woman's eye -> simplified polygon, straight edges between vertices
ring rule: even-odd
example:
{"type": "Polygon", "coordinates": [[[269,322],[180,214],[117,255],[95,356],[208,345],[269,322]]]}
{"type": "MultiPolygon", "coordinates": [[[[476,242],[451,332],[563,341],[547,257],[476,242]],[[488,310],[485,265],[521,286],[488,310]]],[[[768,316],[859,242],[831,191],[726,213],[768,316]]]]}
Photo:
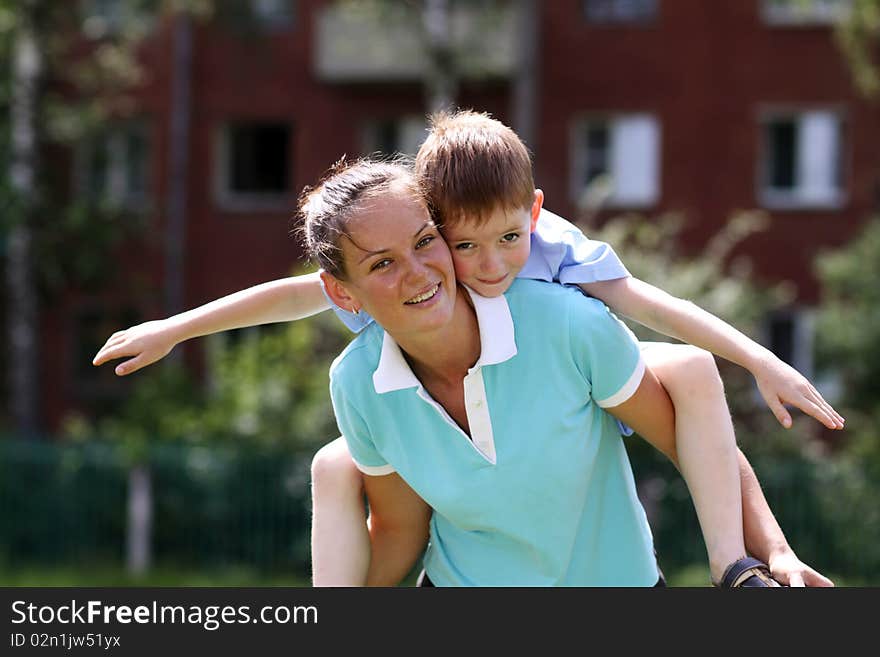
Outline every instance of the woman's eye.
{"type": "Polygon", "coordinates": [[[469,242],[462,242],[455,245],[455,249],[460,251],[469,250],[473,248],[474,248],[474,244],[469,242]]]}
{"type": "Polygon", "coordinates": [[[432,242],[436,237],[432,235],[428,235],[419,240],[416,246],[417,249],[425,246],[432,242]]]}
{"type": "Polygon", "coordinates": [[[376,262],[370,267],[370,271],[372,271],[386,268],[391,263],[391,259],[383,259],[376,262]]]}
{"type": "Polygon", "coordinates": [[[502,241],[505,242],[509,243],[517,241],[519,238],[519,234],[517,233],[507,233],[509,234],[505,234],[502,238],[502,241]]]}

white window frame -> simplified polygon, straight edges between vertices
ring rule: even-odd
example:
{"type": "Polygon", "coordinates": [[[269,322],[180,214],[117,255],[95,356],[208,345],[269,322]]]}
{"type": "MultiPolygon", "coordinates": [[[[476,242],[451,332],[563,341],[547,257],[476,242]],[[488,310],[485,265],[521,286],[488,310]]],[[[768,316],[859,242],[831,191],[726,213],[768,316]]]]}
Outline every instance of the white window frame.
{"type": "Polygon", "coordinates": [[[760,0],[762,20],[765,24],[772,27],[799,27],[832,26],[848,18],[852,8],[852,0],[760,0]]]}
{"type": "Polygon", "coordinates": [[[149,133],[148,123],[142,119],[115,123],[109,123],[105,131],[83,141],[77,150],[74,160],[74,183],[80,195],[115,208],[136,211],[143,211],[149,206],[152,156],[151,150],[152,140],[149,133]],[[143,169],[143,190],[131,190],[127,177],[128,169],[128,137],[134,132],[141,133],[145,146],[143,169]],[[92,189],[92,161],[97,148],[107,148],[107,179],[105,191],[96,195],[92,189]]]}
{"type": "Polygon", "coordinates": [[[116,35],[120,32],[123,23],[136,27],[140,33],[144,33],[152,31],[156,23],[156,16],[148,12],[140,11],[136,8],[130,8],[122,2],[112,2],[106,3],[101,0],[78,0],[79,2],[82,30],[86,37],[93,39],[100,39],[116,35]]]}
{"type": "MultiPolygon", "coordinates": [[[[266,123],[287,123],[292,133],[295,129],[293,122],[282,119],[266,118],[248,119],[250,118],[226,120],[219,127],[216,134],[213,180],[215,202],[219,210],[231,212],[267,212],[288,211],[294,199],[294,192],[288,179],[288,189],[283,192],[238,192],[230,188],[231,145],[230,136],[231,128],[235,125],[245,123],[253,124],[266,123]]],[[[288,177],[295,167],[293,144],[289,144],[288,161],[290,169],[288,177]]]]}
{"type": "MultiPolygon", "coordinates": [[[[662,0],[653,0],[653,11],[646,14],[641,14],[627,15],[618,7],[612,11],[610,15],[603,17],[591,16],[588,9],[589,0],[581,0],[581,7],[582,15],[587,23],[592,25],[607,26],[651,25],[657,21],[661,9],[660,4],[662,0]]],[[[621,0],[609,0],[612,2],[618,2],[621,0]]]]}
{"type": "MultiPolygon", "coordinates": [[[[584,183],[589,164],[583,136],[590,125],[607,124],[609,131],[609,165],[610,186],[600,204],[612,208],[645,209],[655,206],[661,197],[662,175],[661,167],[662,135],[662,125],[658,116],[647,112],[620,112],[603,114],[590,114],[574,119],[570,134],[570,149],[571,167],[570,190],[572,199],[578,207],[593,204],[585,199],[592,191],[584,183]],[[644,136],[648,151],[639,161],[640,169],[635,171],[636,185],[643,188],[632,193],[615,182],[615,171],[619,172],[624,165],[622,160],[636,133],[644,136]],[[645,137],[645,128],[650,131],[645,137]]],[[[630,168],[626,173],[632,174],[634,170],[630,168]]]]}
{"type": "Polygon", "coordinates": [[[759,111],[758,123],[759,139],[759,162],[757,168],[757,200],[762,207],[774,210],[831,210],[843,208],[847,201],[847,183],[848,141],[846,137],[847,116],[845,111],[837,107],[799,107],[795,108],[767,108],[759,111]],[[771,155],[767,134],[767,125],[780,120],[793,120],[798,128],[795,146],[795,180],[793,189],[772,188],[769,183],[771,155]],[[829,164],[828,160],[814,157],[815,153],[828,151],[828,139],[836,139],[836,158],[829,164]],[[830,117],[836,120],[831,133],[825,124],[830,117]]]}
{"type": "Polygon", "coordinates": [[[428,125],[423,115],[412,114],[397,117],[377,118],[366,121],[363,126],[362,133],[362,152],[366,155],[379,152],[385,155],[393,155],[397,153],[408,156],[414,156],[427,136],[428,125]],[[389,153],[380,150],[378,132],[384,124],[393,123],[398,131],[398,142],[396,151],[389,153]]]}
{"type": "Polygon", "coordinates": [[[267,27],[281,29],[289,27],[295,22],[296,16],[296,0],[252,0],[252,9],[254,17],[259,23],[267,27]]]}

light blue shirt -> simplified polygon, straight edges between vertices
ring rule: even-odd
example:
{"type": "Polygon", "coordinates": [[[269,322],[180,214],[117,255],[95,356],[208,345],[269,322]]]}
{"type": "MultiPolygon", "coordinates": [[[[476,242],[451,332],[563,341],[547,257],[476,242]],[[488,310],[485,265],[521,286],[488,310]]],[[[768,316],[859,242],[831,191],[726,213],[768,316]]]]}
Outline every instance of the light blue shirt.
{"type": "MultiPolygon", "coordinates": [[[[517,277],[567,284],[588,283],[629,277],[630,274],[611,246],[606,243],[588,239],[579,228],[550,211],[542,209],[535,231],[530,236],[530,256],[517,277]]],[[[364,310],[357,314],[336,306],[325,293],[329,303],[339,319],[353,332],[359,332],[374,321],[364,310]]]]}
{"type": "Polygon", "coordinates": [[[520,279],[502,297],[484,298],[470,291],[479,325],[482,354],[463,381],[470,439],[420,384],[394,341],[375,323],[362,332],[332,364],[330,390],[338,424],[358,469],[371,476],[397,472],[434,510],[425,567],[431,580],[438,586],[653,586],[658,578],[650,529],[637,495],[631,467],[614,419],[602,409],[626,401],[640,384],[645,367],[632,334],[600,301],[587,297],[574,288],[520,279]]]}

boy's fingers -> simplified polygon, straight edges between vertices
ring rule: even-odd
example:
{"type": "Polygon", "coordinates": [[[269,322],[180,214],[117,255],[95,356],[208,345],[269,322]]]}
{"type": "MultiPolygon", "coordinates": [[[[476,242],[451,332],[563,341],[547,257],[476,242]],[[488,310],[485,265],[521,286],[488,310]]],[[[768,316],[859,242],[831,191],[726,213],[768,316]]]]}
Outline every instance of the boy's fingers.
{"type": "Polygon", "coordinates": [[[804,579],[800,573],[796,572],[790,575],[789,580],[789,587],[805,587],[804,579]]]}
{"type": "Polygon", "coordinates": [[[832,413],[828,412],[823,406],[803,396],[801,399],[791,402],[804,413],[812,417],[830,429],[836,429],[840,428],[832,413]]]}
{"type": "Polygon", "coordinates": [[[118,376],[122,376],[130,374],[138,370],[145,365],[143,354],[139,354],[138,356],[122,363],[115,368],[115,372],[118,376]]]}
{"type": "Polygon", "coordinates": [[[139,352],[135,349],[131,349],[127,344],[106,349],[101,357],[101,361],[95,364],[99,364],[116,359],[130,356],[139,355],[139,352]]]}
{"type": "Polygon", "coordinates": [[[122,338],[117,338],[111,337],[100,349],[97,353],[93,362],[95,364],[100,364],[96,362],[99,357],[108,350],[116,346],[122,342],[122,338]]]}
{"type": "Polygon", "coordinates": [[[783,405],[778,399],[769,399],[768,402],[770,409],[778,420],[785,428],[790,428],[792,421],[790,415],[783,405]]]}
{"type": "Polygon", "coordinates": [[[843,428],[844,423],[844,419],[822,396],[813,386],[810,386],[812,401],[822,408],[825,412],[832,420],[836,426],[830,428],[843,428]]]}

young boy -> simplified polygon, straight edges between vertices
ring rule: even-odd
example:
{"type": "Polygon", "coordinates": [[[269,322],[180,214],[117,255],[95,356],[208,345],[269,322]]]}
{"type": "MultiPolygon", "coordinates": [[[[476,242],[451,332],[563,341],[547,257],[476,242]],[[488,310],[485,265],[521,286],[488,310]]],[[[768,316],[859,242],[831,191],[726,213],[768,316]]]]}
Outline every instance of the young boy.
{"type": "MultiPolygon", "coordinates": [[[[458,280],[485,297],[503,294],[517,275],[580,285],[586,293],[602,300],[614,310],[656,330],[711,351],[749,369],[780,422],[789,427],[791,420],[782,403],[791,403],[831,428],[842,429],[843,421],[802,376],[742,334],[709,313],[631,277],[609,245],[587,240],[574,226],[542,209],[543,193],[534,187],[528,150],[510,129],[484,114],[461,112],[437,117],[417,157],[415,170],[423,178],[428,200],[452,252],[458,280]]],[[[749,543],[781,581],[792,584],[830,585],[829,581],[797,560],[775,522],[767,521],[766,504],[751,470],[738,451],[718,372],[710,354],[686,345],[655,345],[644,350],[644,358],[668,391],[676,410],[676,435],[680,467],[690,489],[705,538],[713,582],[746,580],[753,585],[766,585],[768,579],[741,560],[749,543]],[[742,511],[746,511],[745,536],[742,511]]],[[[328,307],[316,274],[257,286],[160,322],[149,322],[113,335],[94,358],[95,366],[118,357],[135,356],[117,367],[116,374],[128,374],[162,357],[179,341],[220,330],[305,317],[328,307]]],[[[315,585],[359,584],[368,581],[369,547],[360,476],[340,439],[321,449],[313,462],[313,565],[315,585]]],[[[363,327],[370,318],[333,308],[353,331],[363,327]]]]}

